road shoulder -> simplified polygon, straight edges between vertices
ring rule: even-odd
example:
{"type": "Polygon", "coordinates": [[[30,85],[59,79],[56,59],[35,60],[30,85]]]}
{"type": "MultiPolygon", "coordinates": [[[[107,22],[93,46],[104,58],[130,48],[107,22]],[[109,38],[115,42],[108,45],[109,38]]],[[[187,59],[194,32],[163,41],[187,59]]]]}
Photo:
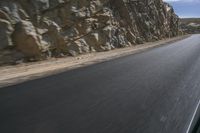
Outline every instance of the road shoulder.
{"type": "Polygon", "coordinates": [[[111,51],[103,52],[91,53],[77,56],[77,57],[58,58],[54,58],[43,61],[31,63],[26,63],[13,66],[6,66],[0,67],[0,87],[3,87],[12,85],[39,78],[44,77],[51,75],[78,68],[106,61],[120,57],[129,55],[144,51],[149,49],[161,46],[167,44],[175,42],[186,38],[190,36],[191,35],[184,35],[186,36],[181,36],[169,39],[166,39],[155,42],[150,42],[140,45],[117,49],[111,51]]]}

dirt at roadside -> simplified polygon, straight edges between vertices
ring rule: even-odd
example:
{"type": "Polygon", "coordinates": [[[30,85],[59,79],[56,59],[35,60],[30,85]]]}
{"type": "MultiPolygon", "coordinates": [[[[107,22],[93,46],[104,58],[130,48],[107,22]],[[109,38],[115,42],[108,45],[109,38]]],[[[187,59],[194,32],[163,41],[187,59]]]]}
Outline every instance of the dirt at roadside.
{"type": "Polygon", "coordinates": [[[174,38],[161,40],[156,42],[146,43],[142,45],[133,46],[125,48],[117,49],[110,51],[107,52],[91,53],[83,55],[80,55],[76,57],[58,58],[54,58],[39,62],[30,63],[26,63],[13,66],[6,66],[0,67],[0,87],[8,86],[11,85],[34,79],[51,75],[59,73],[65,71],[77,68],[86,66],[115,58],[132,54],[151,48],[157,47],[165,44],[170,43],[189,37],[189,35],[185,35],[185,36],[176,37],[174,38]]]}

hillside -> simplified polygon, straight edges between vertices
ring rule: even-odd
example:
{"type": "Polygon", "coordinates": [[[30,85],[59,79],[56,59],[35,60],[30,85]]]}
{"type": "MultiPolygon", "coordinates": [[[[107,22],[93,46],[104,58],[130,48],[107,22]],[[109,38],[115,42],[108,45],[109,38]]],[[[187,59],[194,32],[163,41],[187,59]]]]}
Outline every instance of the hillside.
{"type": "Polygon", "coordinates": [[[200,33],[200,18],[182,18],[181,21],[180,27],[183,31],[183,32],[191,34],[196,34],[200,33]]]}
{"type": "Polygon", "coordinates": [[[39,60],[51,57],[61,57],[70,55],[75,56],[84,53],[106,51],[118,48],[132,45],[141,44],[145,42],[158,40],[163,38],[177,36],[178,34],[178,27],[179,19],[170,5],[160,0],[79,0],[8,0],[1,0],[0,5],[0,42],[1,40],[0,49],[0,64],[6,64],[15,63],[20,60],[21,61],[39,60]]]}

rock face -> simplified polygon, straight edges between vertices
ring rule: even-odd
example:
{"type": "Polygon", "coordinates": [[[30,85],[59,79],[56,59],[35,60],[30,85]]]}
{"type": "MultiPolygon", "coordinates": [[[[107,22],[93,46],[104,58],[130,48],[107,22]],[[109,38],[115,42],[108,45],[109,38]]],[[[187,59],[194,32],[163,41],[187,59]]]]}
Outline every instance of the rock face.
{"type": "Polygon", "coordinates": [[[143,43],[147,41],[153,41],[168,37],[172,37],[178,35],[178,31],[179,19],[175,14],[172,7],[169,4],[165,3],[161,0],[0,0],[0,34],[1,32],[0,41],[1,41],[0,48],[0,64],[6,63],[18,60],[34,58],[39,59],[53,56],[57,57],[65,55],[74,55],[96,51],[104,51],[113,49],[143,43]],[[5,57],[10,59],[9,61],[5,61],[5,57]]]}

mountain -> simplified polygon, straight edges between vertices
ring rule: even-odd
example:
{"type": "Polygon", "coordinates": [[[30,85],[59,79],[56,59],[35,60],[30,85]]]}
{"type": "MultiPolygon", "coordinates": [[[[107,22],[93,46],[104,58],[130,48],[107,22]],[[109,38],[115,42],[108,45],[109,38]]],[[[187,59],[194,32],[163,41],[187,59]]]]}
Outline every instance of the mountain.
{"type": "Polygon", "coordinates": [[[179,19],[170,5],[160,0],[1,0],[0,3],[0,64],[14,63],[19,60],[38,60],[45,59],[48,57],[61,57],[67,55],[75,55],[94,51],[99,52],[132,45],[140,44],[145,42],[158,40],[164,38],[178,36],[179,19]]]}

